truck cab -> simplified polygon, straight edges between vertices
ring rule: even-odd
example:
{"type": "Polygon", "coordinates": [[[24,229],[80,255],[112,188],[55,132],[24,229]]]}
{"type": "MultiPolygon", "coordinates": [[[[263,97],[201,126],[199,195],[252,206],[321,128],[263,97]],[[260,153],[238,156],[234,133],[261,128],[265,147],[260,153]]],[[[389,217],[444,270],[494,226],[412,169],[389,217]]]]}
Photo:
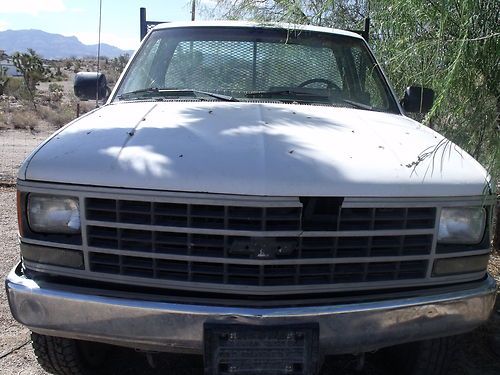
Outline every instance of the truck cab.
{"type": "Polygon", "coordinates": [[[204,354],[206,374],[315,374],[326,355],[363,353],[412,343],[431,356],[406,373],[440,373],[444,362],[430,355],[446,348],[451,336],[470,331],[487,320],[494,305],[497,286],[486,270],[490,249],[491,221],[494,199],[488,174],[470,155],[436,132],[406,116],[406,112],[428,110],[432,104],[432,90],[411,86],[400,103],[365,40],[356,33],[313,26],[232,22],[163,23],[150,31],[129,63],[104,105],[66,125],[33,151],[20,168],[17,181],[21,260],[5,280],[12,315],[33,332],[33,345],[43,367],[54,374],[67,374],[62,369],[70,359],[59,348],[67,348],[81,373],[98,371],[85,354],[104,343],[147,351],[204,354]]]}

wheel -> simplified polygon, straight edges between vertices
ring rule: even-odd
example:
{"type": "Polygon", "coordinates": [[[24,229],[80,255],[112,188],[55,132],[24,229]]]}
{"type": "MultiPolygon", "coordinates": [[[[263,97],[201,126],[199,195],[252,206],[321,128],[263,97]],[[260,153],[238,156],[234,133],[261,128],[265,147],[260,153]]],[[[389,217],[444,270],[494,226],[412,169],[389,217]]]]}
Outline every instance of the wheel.
{"type": "Polygon", "coordinates": [[[327,89],[331,90],[333,89],[336,91],[341,92],[342,90],[337,84],[330,80],[321,78],[314,78],[303,82],[297,86],[300,87],[304,87],[309,85],[313,83],[322,83],[326,85],[327,89]]]}
{"type": "Polygon", "coordinates": [[[400,345],[384,349],[378,353],[383,365],[389,369],[392,374],[419,375],[444,375],[448,373],[450,365],[453,363],[453,359],[456,351],[456,337],[447,337],[405,344],[400,345]]]}
{"type": "Polygon", "coordinates": [[[99,374],[101,367],[105,360],[109,349],[107,345],[57,337],[42,335],[32,332],[31,336],[33,349],[38,362],[44,370],[52,374],[61,375],[82,375],[99,374]]]}

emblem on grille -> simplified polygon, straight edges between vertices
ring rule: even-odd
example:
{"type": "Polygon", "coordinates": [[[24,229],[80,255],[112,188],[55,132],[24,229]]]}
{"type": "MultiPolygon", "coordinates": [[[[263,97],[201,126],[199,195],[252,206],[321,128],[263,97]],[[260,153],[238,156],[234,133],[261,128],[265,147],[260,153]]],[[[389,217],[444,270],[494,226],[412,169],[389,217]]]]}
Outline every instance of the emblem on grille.
{"type": "Polygon", "coordinates": [[[259,239],[237,240],[233,242],[229,250],[230,254],[246,256],[258,259],[273,259],[282,256],[288,256],[293,254],[297,247],[297,243],[293,241],[281,241],[274,238],[259,239]]]}

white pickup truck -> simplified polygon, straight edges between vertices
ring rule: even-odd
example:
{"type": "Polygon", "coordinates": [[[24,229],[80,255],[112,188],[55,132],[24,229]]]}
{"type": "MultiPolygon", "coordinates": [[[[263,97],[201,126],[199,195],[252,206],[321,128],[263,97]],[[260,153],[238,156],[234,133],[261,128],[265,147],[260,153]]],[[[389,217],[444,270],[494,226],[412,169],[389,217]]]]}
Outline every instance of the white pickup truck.
{"type": "MultiPolygon", "coordinates": [[[[19,170],[17,186],[21,261],[6,278],[6,289],[13,316],[32,331],[34,350],[42,367],[55,374],[94,374],[101,368],[107,344],[154,352],[203,353],[206,374],[315,374],[326,355],[363,353],[390,347],[399,355],[400,374],[443,374],[452,336],[474,329],[488,319],[495,302],[496,284],[486,271],[489,254],[493,197],[487,172],[471,156],[434,131],[405,116],[405,112],[427,111],[432,105],[433,91],[411,86],[400,103],[364,39],[352,32],[309,26],[231,22],[161,24],[148,33],[103,106],[69,123],[32,152],[19,170]]],[[[95,75],[76,83],[75,91],[83,98],[91,98],[105,77],[95,75]]]]}

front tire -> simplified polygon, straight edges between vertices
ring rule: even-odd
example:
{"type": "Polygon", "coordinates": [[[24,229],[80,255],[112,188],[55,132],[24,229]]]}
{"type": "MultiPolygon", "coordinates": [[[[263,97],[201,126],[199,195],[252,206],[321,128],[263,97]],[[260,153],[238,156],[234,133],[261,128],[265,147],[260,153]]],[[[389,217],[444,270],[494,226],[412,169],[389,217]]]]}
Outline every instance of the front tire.
{"type": "Polygon", "coordinates": [[[57,337],[42,335],[32,332],[31,336],[33,349],[38,362],[43,369],[51,374],[60,375],[84,375],[99,374],[101,367],[105,360],[109,348],[103,344],[81,341],[57,337]]]}

